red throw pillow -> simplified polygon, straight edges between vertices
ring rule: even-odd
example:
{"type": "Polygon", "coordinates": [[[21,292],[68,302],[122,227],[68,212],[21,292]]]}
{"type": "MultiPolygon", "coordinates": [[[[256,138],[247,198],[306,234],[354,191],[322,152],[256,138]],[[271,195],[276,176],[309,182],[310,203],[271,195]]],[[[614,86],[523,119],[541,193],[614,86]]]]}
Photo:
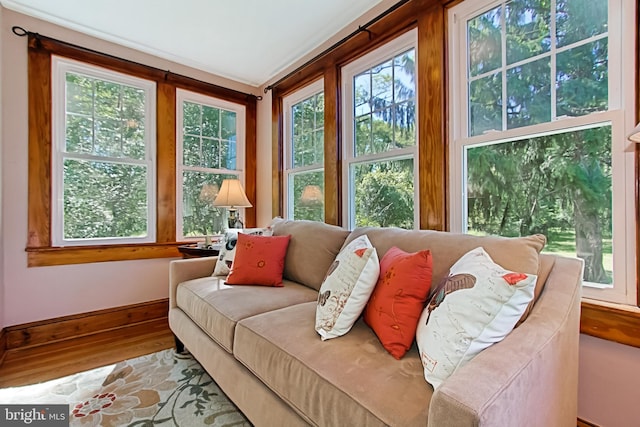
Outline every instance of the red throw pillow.
{"type": "Polygon", "coordinates": [[[281,287],[285,258],[291,235],[279,236],[264,236],[239,233],[236,245],[236,253],[232,267],[226,280],[226,284],[237,285],[260,285],[281,287]]]}
{"type": "Polygon", "coordinates": [[[373,292],[365,309],[364,320],[374,331],[385,348],[395,359],[400,359],[410,348],[415,338],[417,325],[425,304],[427,296],[431,287],[432,273],[432,256],[430,251],[426,250],[414,253],[407,253],[396,247],[391,247],[380,261],[380,275],[373,292]]]}

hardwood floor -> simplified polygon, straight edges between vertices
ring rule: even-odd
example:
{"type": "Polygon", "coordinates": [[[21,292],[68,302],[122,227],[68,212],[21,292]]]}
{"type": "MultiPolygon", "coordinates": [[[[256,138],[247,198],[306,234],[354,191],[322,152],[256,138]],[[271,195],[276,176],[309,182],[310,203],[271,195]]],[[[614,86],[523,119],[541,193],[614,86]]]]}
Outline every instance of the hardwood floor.
{"type": "Polygon", "coordinates": [[[106,365],[173,347],[174,343],[173,336],[168,327],[167,318],[140,323],[132,326],[54,342],[36,346],[13,349],[7,351],[0,367],[0,387],[11,387],[37,383],[106,365]]]}

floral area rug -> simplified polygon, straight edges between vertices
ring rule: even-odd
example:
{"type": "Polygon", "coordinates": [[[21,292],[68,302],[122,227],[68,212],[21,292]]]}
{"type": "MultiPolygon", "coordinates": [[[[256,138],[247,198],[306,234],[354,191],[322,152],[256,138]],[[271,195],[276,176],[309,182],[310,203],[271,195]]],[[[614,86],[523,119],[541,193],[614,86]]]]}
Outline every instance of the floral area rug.
{"type": "Polygon", "coordinates": [[[251,426],[242,414],[224,394],[197,361],[190,354],[178,354],[171,349],[39,384],[20,387],[0,389],[0,404],[69,404],[70,410],[70,426],[135,426],[139,427],[162,426],[251,426]]]}

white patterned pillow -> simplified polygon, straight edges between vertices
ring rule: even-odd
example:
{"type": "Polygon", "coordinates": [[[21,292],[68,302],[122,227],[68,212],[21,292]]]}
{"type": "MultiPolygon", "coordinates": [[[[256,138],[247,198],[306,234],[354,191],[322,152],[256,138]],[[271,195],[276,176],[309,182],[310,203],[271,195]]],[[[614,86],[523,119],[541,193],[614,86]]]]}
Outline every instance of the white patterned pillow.
{"type": "Polygon", "coordinates": [[[362,235],[351,242],[339,252],[327,273],[319,292],[316,314],[315,328],[323,340],[342,336],[349,331],[362,312],[374,288],[378,278],[380,269],[377,253],[366,235],[362,235]]]}
{"type": "Polygon", "coordinates": [[[536,276],[509,271],[496,264],[481,246],[465,254],[451,268],[449,274],[434,291],[433,296],[421,315],[417,330],[417,342],[424,370],[425,379],[435,388],[439,387],[443,381],[487,347],[502,340],[514,327],[533,298],[536,276]]]}
{"type": "Polygon", "coordinates": [[[265,228],[232,229],[228,229],[225,233],[221,242],[221,247],[216,264],[214,268],[213,276],[228,275],[232,266],[235,257],[237,238],[238,233],[253,235],[272,236],[272,230],[270,226],[265,228]]]}

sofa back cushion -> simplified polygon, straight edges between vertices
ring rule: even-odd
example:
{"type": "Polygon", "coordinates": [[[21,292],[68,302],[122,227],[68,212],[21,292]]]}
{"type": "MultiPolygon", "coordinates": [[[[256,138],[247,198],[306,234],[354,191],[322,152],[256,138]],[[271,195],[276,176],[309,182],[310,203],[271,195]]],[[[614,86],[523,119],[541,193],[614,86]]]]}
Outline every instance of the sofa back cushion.
{"type": "Polygon", "coordinates": [[[287,252],[283,274],[283,278],[297,282],[314,289],[319,290],[327,272],[342,247],[349,232],[337,226],[314,221],[300,220],[273,220],[273,236],[290,235],[291,237],[287,252]]]}
{"type": "Polygon", "coordinates": [[[475,236],[463,234],[430,230],[407,230],[396,228],[359,227],[354,230],[346,240],[345,244],[362,234],[366,234],[377,251],[380,258],[394,245],[407,252],[416,252],[427,249],[431,251],[433,264],[432,281],[434,287],[442,280],[456,261],[467,252],[477,247],[483,247],[493,260],[508,270],[531,274],[537,274],[539,267],[539,254],[546,242],[546,237],[541,234],[523,237],[511,238],[496,236],[475,236]]]}

